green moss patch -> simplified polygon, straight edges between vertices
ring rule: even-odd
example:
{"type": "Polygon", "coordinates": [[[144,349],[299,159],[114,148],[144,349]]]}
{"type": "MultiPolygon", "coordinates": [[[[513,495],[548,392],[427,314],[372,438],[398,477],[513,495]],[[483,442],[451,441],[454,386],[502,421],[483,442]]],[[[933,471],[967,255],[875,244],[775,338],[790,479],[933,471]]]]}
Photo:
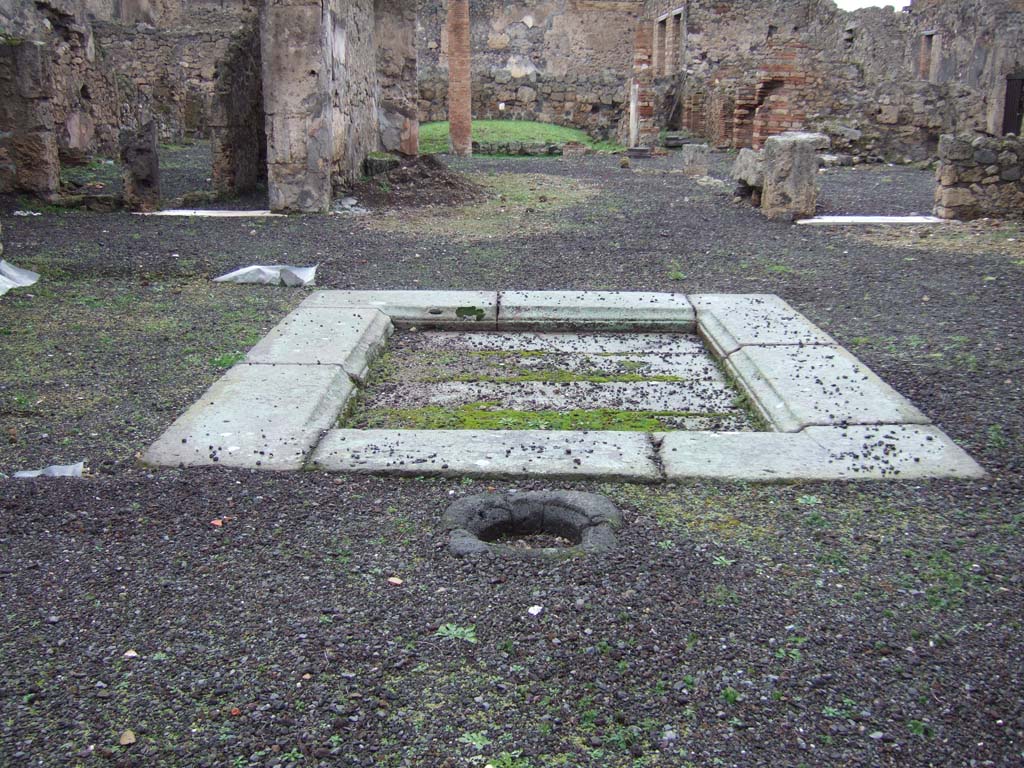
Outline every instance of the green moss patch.
{"type": "Polygon", "coordinates": [[[703,414],[670,411],[658,412],[641,412],[607,409],[556,411],[524,411],[500,409],[496,403],[483,402],[454,407],[429,406],[409,409],[375,408],[360,411],[342,425],[349,428],[382,429],[466,429],[489,430],[565,430],[576,431],[599,430],[624,431],[663,431],[673,429],[672,420],[698,417],[716,419],[734,418],[734,414],[703,414]]]}

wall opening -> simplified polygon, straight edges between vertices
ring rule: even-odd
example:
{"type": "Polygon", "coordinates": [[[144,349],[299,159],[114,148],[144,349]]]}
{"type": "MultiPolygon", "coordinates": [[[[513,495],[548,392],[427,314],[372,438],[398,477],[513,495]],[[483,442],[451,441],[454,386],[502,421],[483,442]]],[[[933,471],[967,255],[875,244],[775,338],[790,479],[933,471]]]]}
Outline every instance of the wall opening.
{"type": "Polygon", "coordinates": [[[919,46],[918,69],[918,73],[919,79],[929,80],[931,73],[931,65],[935,33],[931,32],[921,34],[919,46]]]}
{"type": "Polygon", "coordinates": [[[1002,127],[1002,135],[1014,134],[1020,135],[1024,118],[1024,74],[1007,77],[1004,107],[1004,115],[1002,127]]]}
{"type": "Polygon", "coordinates": [[[667,19],[661,19],[656,24],[655,28],[654,51],[654,57],[653,66],[655,76],[663,74],[667,71],[666,54],[667,19]]]}

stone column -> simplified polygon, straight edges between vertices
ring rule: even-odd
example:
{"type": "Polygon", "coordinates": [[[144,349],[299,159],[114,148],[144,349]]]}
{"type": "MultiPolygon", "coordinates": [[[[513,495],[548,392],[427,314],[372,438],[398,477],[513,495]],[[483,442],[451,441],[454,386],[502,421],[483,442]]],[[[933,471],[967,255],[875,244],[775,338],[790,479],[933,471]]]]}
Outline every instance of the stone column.
{"type": "Polygon", "coordinates": [[[268,190],[271,210],[279,211],[326,212],[330,205],[332,189],[331,178],[334,144],[332,117],[332,64],[335,54],[331,43],[344,38],[336,32],[332,14],[317,0],[264,0],[260,34],[261,40],[263,89],[267,146],[268,190]]]}
{"type": "Polygon", "coordinates": [[[448,95],[448,110],[452,151],[459,156],[469,156],[472,152],[471,122],[472,118],[470,30],[469,0],[448,0],[448,7],[446,25],[448,49],[449,86],[448,95]]]}

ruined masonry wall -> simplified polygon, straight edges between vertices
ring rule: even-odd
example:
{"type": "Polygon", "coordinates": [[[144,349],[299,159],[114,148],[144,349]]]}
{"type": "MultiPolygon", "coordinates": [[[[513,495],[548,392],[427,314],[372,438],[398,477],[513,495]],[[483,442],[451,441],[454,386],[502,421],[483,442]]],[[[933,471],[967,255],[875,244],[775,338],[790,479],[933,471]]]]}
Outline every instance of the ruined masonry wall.
{"type": "Polygon", "coordinates": [[[1024,139],[1014,136],[998,138],[968,135],[959,137],[943,135],[939,144],[940,164],[937,173],[938,185],[935,196],[935,214],[941,218],[967,220],[983,217],[1024,219],[1024,139]]]}
{"type": "Polygon", "coordinates": [[[935,156],[940,133],[975,131],[1000,132],[1006,76],[1024,71],[1024,2],[1020,0],[915,0],[909,14],[873,7],[847,14],[826,0],[795,3],[782,0],[735,0],[729,4],[707,0],[691,0],[686,3],[648,0],[646,23],[656,25],[659,16],[686,6],[679,40],[660,57],[655,84],[659,126],[688,129],[721,146],[760,146],[767,136],[794,129],[816,129],[828,134],[836,151],[920,161],[935,156]]]}
{"type": "MultiPolygon", "coordinates": [[[[528,3],[512,3],[501,0],[470,0],[472,64],[473,116],[478,119],[527,119],[578,127],[599,138],[614,134],[628,105],[628,88],[633,56],[633,38],[642,4],[639,0],[544,0],[528,3]]],[[[447,120],[447,43],[444,32],[446,5],[439,0],[425,0],[420,3],[417,41],[419,65],[419,117],[422,121],[447,120]]]]}
{"type": "Polygon", "coordinates": [[[161,141],[207,137],[217,86],[217,64],[226,59],[239,39],[251,38],[255,17],[250,11],[222,12],[218,10],[198,9],[187,25],[171,29],[157,28],[143,24],[132,26],[109,22],[95,22],[97,41],[111,70],[115,71],[120,89],[134,92],[131,103],[124,99],[120,121],[122,125],[136,127],[143,115],[150,114],[157,120],[161,141]]]}

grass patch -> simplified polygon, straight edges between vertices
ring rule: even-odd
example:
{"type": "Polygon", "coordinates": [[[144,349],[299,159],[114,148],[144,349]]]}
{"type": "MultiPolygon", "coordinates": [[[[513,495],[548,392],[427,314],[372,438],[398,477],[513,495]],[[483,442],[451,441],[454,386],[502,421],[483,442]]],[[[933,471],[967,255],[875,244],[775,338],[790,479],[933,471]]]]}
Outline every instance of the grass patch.
{"type": "Polygon", "coordinates": [[[995,254],[1011,257],[1015,265],[1024,267],[1024,225],[1017,222],[965,222],[950,222],[940,225],[854,229],[848,233],[850,237],[885,247],[918,250],[929,256],[942,252],[964,256],[980,254],[995,254]]]}
{"type": "Polygon", "coordinates": [[[510,237],[514,235],[528,236],[575,226],[573,218],[559,214],[566,209],[589,200],[599,192],[597,188],[577,180],[543,174],[469,174],[470,179],[485,188],[490,195],[486,201],[452,208],[428,208],[387,212],[369,219],[369,226],[380,231],[418,236],[440,236],[464,242],[510,237]]]}
{"type": "MultiPolygon", "coordinates": [[[[604,141],[600,142],[594,140],[582,130],[540,122],[515,120],[475,120],[472,124],[472,140],[484,143],[506,143],[510,142],[548,144],[564,144],[570,142],[578,142],[600,151],[613,151],[621,148],[617,143],[604,141]]],[[[421,124],[419,132],[419,151],[424,154],[449,152],[449,122],[443,121],[421,124]]]]}

